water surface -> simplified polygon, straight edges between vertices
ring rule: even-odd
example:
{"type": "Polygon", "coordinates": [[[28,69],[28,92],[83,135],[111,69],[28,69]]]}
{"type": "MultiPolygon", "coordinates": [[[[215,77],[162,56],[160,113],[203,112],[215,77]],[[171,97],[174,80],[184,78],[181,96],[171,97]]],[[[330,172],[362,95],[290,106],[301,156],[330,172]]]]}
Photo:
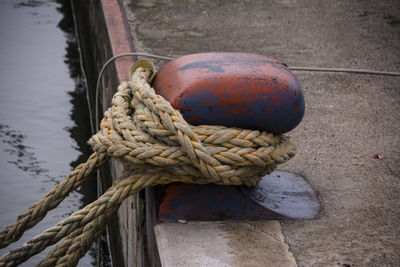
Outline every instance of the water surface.
{"type": "MultiPolygon", "coordinates": [[[[64,178],[78,164],[85,161],[90,153],[90,148],[86,142],[91,134],[87,100],[86,99],[86,85],[79,59],[79,53],[69,1],[1,0],[0,5],[0,169],[0,227],[14,223],[17,216],[64,178]]],[[[56,209],[50,212],[42,222],[28,232],[17,242],[0,251],[0,256],[21,245],[75,211],[96,199],[96,184],[93,178],[91,183],[87,183],[71,195],[56,209]]],[[[98,265],[95,245],[88,254],[79,262],[80,266],[98,265]]],[[[31,266],[43,259],[48,253],[48,249],[21,265],[31,266]]],[[[108,265],[109,260],[106,253],[101,255],[101,266],[108,265]]]]}

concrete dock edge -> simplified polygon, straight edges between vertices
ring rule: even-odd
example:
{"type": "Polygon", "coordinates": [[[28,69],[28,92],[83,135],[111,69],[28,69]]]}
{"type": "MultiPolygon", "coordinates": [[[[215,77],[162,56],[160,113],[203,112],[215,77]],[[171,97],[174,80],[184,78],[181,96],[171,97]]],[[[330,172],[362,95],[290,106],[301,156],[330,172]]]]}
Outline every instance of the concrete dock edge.
{"type": "MultiPolygon", "coordinates": [[[[92,117],[94,120],[96,111],[95,104],[99,105],[100,114],[98,114],[99,119],[103,117],[103,112],[110,106],[112,97],[121,82],[129,79],[128,69],[137,58],[131,57],[126,57],[118,59],[108,66],[101,81],[101,88],[98,101],[95,97],[96,82],[100,70],[105,62],[110,58],[121,53],[134,52],[134,47],[125,16],[119,0],[93,0],[83,1],[73,0],[77,23],[84,68],[86,73],[89,91],[89,97],[92,117]]],[[[112,217],[108,223],[109,244],[112,257],[113,266],[147,266],[145,247],[144,212],[144,193],[138,193],[124,201],[116,214],[112,217]]],[[[122,175],[123,167],[121,163],[112,160],[109,164],[101,169],[100,173],[103,192],[112,185],[113,181],[122,175]]]]}
{"type": "MultiPolygon", "coordinates": [[[[108,223],[114,266],[189,266],[395,266],[399,263],[399,232],[399,159],[400,105],[398,79],[379,76],[302,72],[297,75],[306,96],[306,114],[300,126],[290,133],[299,148],[296,157],[280,169],[299,174],[306,178],[318,193],[323,209],[316,220],[283,221],[187,223],[156,224],[150,207],[153,195],[150,189],[126,200],[115,217],[108,223]],[[384,159],[374,158],[379,153],[384,159]]],[[[106,60],[115,54],[135,50],[131,39],[133,35],[137,51],[172,56],[211,51],[251,52],[276,58],[290,65],[342,67],[395,71],[399,70],[399,10],[399,2],[394,0],[376,1],[371,0],[333,3],[329,1],[254,1],[251,5],[245,1],[223,1],[93,0],[83,1],[73,0],[76,8],[86,71],[91,91],[89,95],[93,115],[95,102],[93,90],[98,72],[106,60]]],[[[124,79],[132,59],[125,58],[108,67],[103,80],[99,104],[102,110],[106,109],[117,85],[124,79]]],[[[113,162],[102,171],[104,189],[110,185],[113,179],[121,175],[122,165],[113,162]]],[[[165,63],[156,61],[158,67],[165,63]]]]}
{"type": "MultiPolygon", "coordinates": [[[[156,224],[154,210],[152,206],[154,195],[150,188],[124,201],[116,215],[110,220],[108,228],[110,239],[110,248],[114,266],[170,266],[203,266],[211,264],[215,266],[239,266],[243,263],[252,264],[258,262],[266,262],[273,265],[296,266],[295,260],[284,241],[278,221],[271,221],[260,228],[256,223],[193,223],[185,225],[175,224],[156,224]],[[242,236],[238,241],[236,231],[241,227],[244,233],[253,233],[247,236],[242,236]],[[203,238],[199,238],[199,233],[208,233],[203,238]],[[206,236],[220,236],[216,239],[206,236]],[[270,238],[264,239],[265,232],[270,238]],[[184,230],[184,235],[176,233],[184,230]],[[209,246],[210,251],[202,249],[209,246]],[[239,250],[238,245],[244,246],[239,250]],[[197,258],[192,256],[197,253],[197,258]],[[254,260],[248,260],[249,256],[254,260]],[[216,247],[220,249],[211,249],[216,247]]],[[[134,52],[134,46],[121,4],[118,0],[105,0],[93,1],[74,1],[75,10],[79,27],[80,39],[85,71],[88,79],[89,95],[93,117],[95,117],[95,104],[99,105],[99,110],[104,112],[109,106],[117,86],[123,81],[129,79],[127,71],[136,58],[123,58],[110,65],[104,74],[98,100],[95,99],[95,84],[99,71],[105,62],[113,56],[127,52],[134,52]]],[[[122,175],[123,168],[122,164],[113,161],[100,171],[103,191],[111,185],[113,181],[122,175]]]]}
{"type": "MultiPolygon", "coordinates": [[[[296,75],[305,95],[306,109],[304,119],[298,127],[289,133],[298,147],[297,155],[286,164],[280,166],[279,170],[295,173],[305,178],[317,192],[323,209],[318,218],[314,220],[281,221],[282,232],[299,266],[398,266],[400,259],[400,228],[398,223],[400,216],[400,186],[399,182],[400,136],[400,101],[398,77],[337,73],[301,72],[297,70],[296,75]],[[380,159],[377,154],[385,157],[380,159]]],[[[281,0],[277,1],[225,1],[122,0],[137,51],[175,57],[202,52],[249,52],[275,58],[290,66],[356,68],[384,71],[399,71],[400,17],[400,2],[395,0],[376,1],[372,0],[358,1],[281,0]]],[[[238,235],[253,234],[250,227],[238,228],[238,235]]],[[[244,244],[234,252],[240,253],[245,248],[244,244]]],[[[267,266],[266,262],[260,261],[257,266],[267,266]]],[[[165,62],[156,62],[160,68],[165,62]]]]}

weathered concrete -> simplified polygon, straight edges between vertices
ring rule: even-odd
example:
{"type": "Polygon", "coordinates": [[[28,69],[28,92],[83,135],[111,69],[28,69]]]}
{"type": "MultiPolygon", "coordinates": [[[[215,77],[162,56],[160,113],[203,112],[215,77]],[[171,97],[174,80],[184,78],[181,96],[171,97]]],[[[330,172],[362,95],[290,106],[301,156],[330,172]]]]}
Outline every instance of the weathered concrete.
{"type": "MultiPolygon", "coordinates": [[[[400,196],[400,153],[400,97],[399,78],[367,75],[297,72],[297,76],[303,88],[306,101],[306,114],[300,126],[290,133],[298,146],[298,155],[281,169],[298,173],[307,178],[319,194],[323,210],[318,220],[291,221],[282,223],[284,236],[299,266],[337,266],[341,264],[353,264],[357,266],[397,266],[400,261],[400,204],[398,200],[400,196]],[[386,157],[382,160],[371,158],[378,153],[386,157]]],[[[289,65],[360,68],[394,71],[400,71],[400,2],[396,0],[337,1],[291,0],[273,1],[194,1],[124,0],[137,51],[173,56],[212,51],[241,52],[252,52],[279,59],[289,65]]],[[[243,243],[234,253],[239,253],[247,244],[243,243]]],[[[255,266],[267,266],[267,262],[258,262],[255,266]]],[[[238,227],[245,227],[248,223],[237,223],[238,227]]],[[[238,236],[242,235],[243,228],[239,228],[238,236]]],[[[169,227],[181,227],[183,232],[187,225],[169,227]]]]}
{"type": "MultiPolygon", "coordinates": [[[[76,15],[85,71],[88,83],[92,116],[94,120],[96,110],[95,105],[99,106],[98,118],[103,118],[102,114],[111,105],[111,99],[115,92],[118,85],[123,81],[129,79],[128,72],[130,65],[134,62],[132,58],[118,59],[114,64],[110,64],[104,74],[98,100],[95,99],[96,82],[100,70],[105,62],[114,55],[133,50],[133,44],[124,19],[124,15],[121,11],[120,3],[116,0],[95,0],[81,1],[75,0],[74,4],[76,15]]],[[[144,194],[135,194],[124,201],[116,214],[108,221],[108,231],[110,238],[110,248],[114,266],[148,266],[145,254],[145,237],[143,225],[144,217],[144,207],[143,202],[144,194]]],[[[111,160],[108,165],[102,168],[100,174],[103,191],[110,187],[113,181],[123,174],[123,165],[115,160],[111,160]]]]}
{"type": "Polygon", "coordinates": [[[157,224],[155,228],[162,266],[164,267],[183,266],[212,266],[219,267],[236,266],[240,267],[267,266],[296,266],[296,263],[291,253],[288,251],[289,247],[285,244],[283,236],[281,233],[280,224],[276,221],[270,221],[266,222],[236,222],[222,223],[218,222],[210,223],[195,222],[186,224],[168,223],[157,224]]]}

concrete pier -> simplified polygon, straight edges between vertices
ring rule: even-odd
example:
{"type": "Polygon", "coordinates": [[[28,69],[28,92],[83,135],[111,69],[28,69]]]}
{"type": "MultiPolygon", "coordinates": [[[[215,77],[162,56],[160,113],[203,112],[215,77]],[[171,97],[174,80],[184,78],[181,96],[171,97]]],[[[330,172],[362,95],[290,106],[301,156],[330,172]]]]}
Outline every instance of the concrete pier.
{"type": "MultiPolygon", "coordinates": [[[[135,58],[129,57],[119,59],[109,66],[104,73],[98,99],[96,99],[96,83],[99,72],[105,62],[113,56],[134,50],[133,43],[128,28],[126,19],[120,2],[116,0],[98,0],[80,1],[73,1],[77,21],[84,66],[88,83],[92,117],[96,119],[96,104],[99,111],[98,118],[101,119],[105,110],[110,106],[112,97],[121,82],[129,79],[129,69],[135,58]]],[[[148,266],[145,250],[145,231],[143,226],[144,216],[144,192],[130,197],[124,201],[119,210],[108,223],[107,227],[113,266],[148,266]]],[[[113,181],[122,175],[123,165],[112,159],[108,165],[100,170],[101,183],[103,192],[112,185],[113,181]]]]}
{"type": "MultiPolygon", "coordinates": [[[[132,197],[125,202],[109,226],[116,266],[262,266],[397,266],[400,261],[400,179],[400,134],[400,98],[399,77],[336,73],[295,72],[305,94],[306,112],[302,124],[289,134],[297,144],[298,154],[279,169],[299,174],[306,178],[318,193],[323,209],[316,220],[239,222],[173,223],[152,225],[151,192],[147,191],[145,204],[143,194],[132,197]],[[145,209],[147,208],[147,232],[144,226],[145,209]]],[[[123,0],[120,11],[110,4],[119,1],[75,1],[82,32],[87,31],[88,39],[83,41],[85,59],[91,76],[96,78],[102,64],[113,55],[131,50],[171,56],[202,52],[251,52],[275,58],[291,66],[359,68],[375,70],[400,71],[400,2],[395,0],[373,1],[350,1],[340,2],[307,0],[257,1],[195,1],[123,0]],[[116,44],[123,45],[123,51],[116,49],[112,40],[120,40],[116,44]],[[116,35],[111,33],[122,28],[126,31],[116,35]],[[107,15],[107,10],[114,10],[116,15],[107,15]],[[126,14],[128,25],[122,20],[126,14]],[[135,45],[129,45],[131,36],[135,45]]],[[[127,60],[125,65],[112,66],[105,76],[100,103],[105,110],[118,83],[123,79],[131,61],[127,60]]],[[[114,179],[120,175],[122,168],[113,162],[105,176],[114,179]]],[[[159,68],[165,62],[155,61],[159,68]]]]}
{"type": "MultiPolygon", "coordinates": [[[[297,173],[307,179],[318,193],[323,209],[317,220],[274,222],[281,225],[284,243],[276,246],[283,247],[286,243],[298,266],[397,266],[400,259],[400,201],[399,165],[400,135],[400,98],[399,77],[331,73],[295,72],[305,93],[306,111],[302,124],[289,134],[298,145],[298,154],[280,169],[297,173]],[[386,157],[381,160],[373,158],[376,153],[386,157]]],[[[123,0],[135,46],[137,51],[172,56],[203,52],[251,52],[275,58],[291,66],[362,68],[376,70],[400,71],[400,1],[393,1],[293,1],[194,1],[123,0]]],[[[196,256],[180,257],[171,255],[199,247],[213,247],[222,234],[230,242],[241,237],[241,247],[223,252],[219,256],[222,262],[231,253],[238,256],[228,266],[253,266],[281,266],[263,257],[258,261],[250,261],[271,250],[265,247],[261,251],[248,254],[248,258],[241,258],[240,254],[253,246],[266,246],[267,238],[261,244],[241,236],[245,232],[249,235],[263,236],[257,227],[250,227],[248,222],[232,224],[210,223],[206,225],[157,225],[157,235],[162,241],[179,239],[171,233],[184,233],[185,239],[193,241],[192,246],[175,242],[173,246],[165,246],[161,242],[160,256],[165,266],[193,266],[196,256]],[[210,238],[200,238],[197,231],[205,231],[210,238]]],[[[275,223],[267,221],[256,224],[263,228],[275,223]]]]}

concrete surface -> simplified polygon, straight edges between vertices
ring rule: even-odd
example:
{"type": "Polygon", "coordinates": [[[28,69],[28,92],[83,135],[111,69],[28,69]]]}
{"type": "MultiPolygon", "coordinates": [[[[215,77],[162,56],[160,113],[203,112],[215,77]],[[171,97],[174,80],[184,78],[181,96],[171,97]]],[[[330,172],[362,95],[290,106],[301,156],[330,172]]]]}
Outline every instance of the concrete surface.
{"type": "MultiPolygon", "coordinates": [[[[299,266],[400,266],[400,179],[400,134],[400,78],[367,75],[324,73],[296,72],[306,98],[306,113],[301,125],[289,134],[298,145],[298,155],[280,169],[300,174],[308,180],[319,194],[323,210],[317,220],[291,221],[281,222],[284,237],[299,266]],[[385,159],[373,159],[374,154],[384,155],[385,159]]],[[[337,1],[297,0],[239,1],[123,0],[137,51],[174,56],[210,51],[252,52],[279,59],[291,66],[306,66],[363,68],[377,70],[400,71],[400,1],[394,0],[375,1],[371,0],[337,1]]],[[[242,228],[248,223],[238,223],[238,239],[242,234],[242,228]]],[[[260,261],[252,266],[267,266],[266,262],[260,261]]],[[[240,253],[246,242],[233,252],[240,253]]],[[[272,222],[260,222],[267,225],[272,222]]]]}
{"type": "Polygon", "coordinates": [[[289,247],[284,241],[279,222],[275,221],[270,221],[266,222],[230,222],[226,223],[214,222],[205,223],[199,222],[194,222],[185,224],[171,223],[163,223],[155,226],[158,247],[160,252],[161,263],[163,267],[188,266],[195,267],[211,266],[220,267],[236,266],[241,267],[266,266],[296,266],[296,263],[291,253],[288,251],[289,247]]]}
{"type": "MultiPolygon", "coordinates": [[[[131,57],[118,60],[114,64],[110,64],[104,73],[100,89],[98,102],[95,98],[96,92],[96,84],[99,72],[105,62],[114,55],[133,49],[133,44],[118,0],[89,0],[85,1],[73,0],[74,8],[76,17],[86,79],[89,88],[88,95],[93,121],[96,116],[96,104],[99,105],[99,118],[103,117],[103,112],[110,106],[112,97],[120,83],[129,78],[128,70],[134,61],[131,57]]],[[[108,228],[109,246],[114,266],[146,266],[144,229],[143,225],[144,217],[144,207],[140,193],[126,199],[121,205],[117,213],[107,222],[108,228]]],[[[123,173],[124,165],[112,159],[100,171],[100,178],[103,191],[110,187],[115,179],[119,178],[123,173]]]]}

